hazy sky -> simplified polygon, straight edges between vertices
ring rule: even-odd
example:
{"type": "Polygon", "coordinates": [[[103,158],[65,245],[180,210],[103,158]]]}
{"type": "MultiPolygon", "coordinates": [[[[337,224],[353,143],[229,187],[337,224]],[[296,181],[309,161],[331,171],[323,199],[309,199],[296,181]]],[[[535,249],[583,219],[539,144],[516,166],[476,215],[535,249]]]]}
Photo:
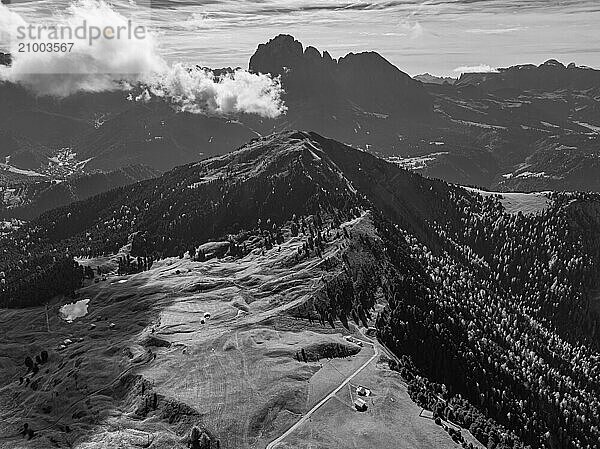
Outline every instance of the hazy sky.
{"type": "MultiPolygon", "coordinates": [[[[292,34],[306,45],[313,45],[338,57],[350,52],[375,50],[409,74],[427,73],[456,75],[456,69],[477,66],[499,67],[524,63],[540,63],[551,58],[600,68],[600,0],[399,0],[377,1],[315,0],[288,1],[284,0],[159,0],[153,0],[153,22],[160,31],[161,51],[168,59],[215,67],[228,66],[247,67],[249,58],[259,44],[281,33],[292,34]]],[[[41,2],[12,4],[22,11],[32,13],[35,8],[49,10],[60,2],[46,0],[41,2]]]]}

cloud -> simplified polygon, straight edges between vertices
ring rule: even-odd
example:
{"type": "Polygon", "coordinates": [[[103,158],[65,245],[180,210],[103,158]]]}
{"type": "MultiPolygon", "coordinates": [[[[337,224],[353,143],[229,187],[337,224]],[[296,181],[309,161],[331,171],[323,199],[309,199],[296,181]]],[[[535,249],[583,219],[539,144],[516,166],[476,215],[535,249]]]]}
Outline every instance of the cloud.
{"type": "Polygon", "coordinates": [[[362,32],[358,33],[362,36],[388,36],[405,37],[409,35],[407,33],[399,32],[362,32]]]}
{"type": "Polygon", "coordinates": [[[17,14],[10,10],[0,1],[0,51],[9,49],[12,38],[18,26],[22,26],[26,25],[25,21],[17,14]]]}
{"type": "Polygon", "coordinates": [[[25,25],[25,21],[17,14],[10,10],[4,3],[0,3],[0,32],[5,33],[10,33],[16,26],[25,25]]]}
{"type": "Polygon", "coordinates": [[[400,22],[399,26],[404,30],[406,35],[411,39],[417,39],[422,37],[424,33],[424,29],[420,22],[415,20],[410,19],[400,22]]]}
{"type": "MultiPolygon", "coordinates": [[[[33,33],[24,33],[17,28],[12,30],[12,67],[1,69],[0,77],[6,81],[21,84],[37,94],[64,97],[80,91],[97,92],[119,88],[122,81],[137,83],[145,77],[167,70],[167,64],[156,54],[156,43],[153,36],[148,34],[142,39],[130,39],[126,36],[118,39],[108,39],[104,38],[90,41],[89,36],[91,28],[103,30],[110,26],[114,29],[128,25],[127,20],[104,2],[85,0],[70,5],[63,17],[57,17],[61,31],[54,36],[51,29],[38,28],[38,23],[26,24],[34,27],[33,33]],[[52,52],[28,50],[19,52],[18,44],[41,46],[55,43],[68,45],[69,51],[52,52]],[[86,37],[77,39],[73,36],[78,28],[85,29],[86,37]]],[[[25,23],[24,19],[19,17],[15,22],[25,23]]],[[[3,14],[7,8],[3,6],[3,14]]]]}
{"type": "Polygon", "coordinates": [[[416,39],[422,37],[424,33],[424,29],[420,22],[416,22],[410,26],[409,27],[409,35],[411,39],[416,39]]]}
{"type": "Polygon", "coordinates": [[[220,76],[216,76],[209,70],[197,68],[187,68],[180,64],[176,64],[168,71],[163,73],[145,86],[142,94],[134,99],[147,102],[155,98],[162,98],[176,106],[178,110],[195,113],[203,113],[213,115],[228,115],[242,113],[249,113],[274,118],[287,110],[281,99],[281,85],[279,79],[273,79],[263,74],[253,74],[241,69],[220,76]]]}
{"type": "Polygon", "coordinates": [[[467,33],[476,34],[492,35],[497,34],[504,34],[511,33],[519,31],[526,29],[521,27],[514,27],[510,28],[506,28],[486,29],[472,29],[466,30],[467,33]]]}
{"type": "Polygon", "coordinates": [[[273,117],[285,112],[281,99],[282,90],[279,82],[264,75],[252,74],[240,70],[230,75],[217,77],[208,71],[189,70],[178,64],[169,65],[159,53],[156,37],[145,28],[137,36],[129,31],[138,27],[101,0],[82,0],[71,4],[64,14],[53,18],[65,31],[75,34],[70,36],[64,34],[57,39],[50,29],[42,29],[39,34],[23,36],[17,27],[27,24],[24,18],[11,11],[4,5],[0,5],[1,24],[11,35],[13,62],[11,67],[0,67],[0,80],[20,84],[40,96],[66,97],[78,92],[98,92],[133,88],[141,85],[153,95],[189,112],[211,114],[250,113],[273,117]],[[20,43],[59,43],[75,42],[71,51],[59,52],[19,52],[16,46],[20,43]],[[103,33],[98,39],[90,41],[91,30],[117,30],[121,28],[124,32],[117,36],[103,33]],[[89,30],[84,38],[73,31],[79,28],[89,30]]]}
{"type": "Polygon", "coordinates": [[[487,64],[478,64],[480,65],[466,66],[462,66],[458,67],[453,70],[456,73],[495,73],[499,71],[487,64]]]}

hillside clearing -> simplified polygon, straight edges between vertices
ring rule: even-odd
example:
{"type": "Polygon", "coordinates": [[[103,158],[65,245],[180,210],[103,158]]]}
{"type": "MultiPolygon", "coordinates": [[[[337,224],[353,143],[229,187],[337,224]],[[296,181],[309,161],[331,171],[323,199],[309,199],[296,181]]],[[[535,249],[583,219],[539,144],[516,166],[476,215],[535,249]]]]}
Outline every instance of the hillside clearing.
{"type": "Polygon", "coordinates": [[[522,193],[518,192],[490,192],[474,188],[467,187],[463,187],[465,190],[479,194],[485,197],[490,196],[497,196],[508,214],[517,214],[520,212],[526,215],[535,215],[541,213],[549,207],[551,200],[549,197],[549,192],[522,193]]]}

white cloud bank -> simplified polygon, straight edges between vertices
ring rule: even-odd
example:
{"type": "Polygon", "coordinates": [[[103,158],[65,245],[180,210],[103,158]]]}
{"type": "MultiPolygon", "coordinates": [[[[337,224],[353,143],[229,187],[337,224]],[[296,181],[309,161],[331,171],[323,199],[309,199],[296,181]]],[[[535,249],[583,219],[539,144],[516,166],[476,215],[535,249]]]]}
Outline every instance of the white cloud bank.
{"type": "Polygon", "coordinates": [[[467,33],[474,34],[492,35],[512,33],[524,30],[527,28],[519,27],[508,27],[506,28],[502,28],[484,29],[480,28],[470,29],[466,30],[467,33]]]}
{"type": "Polygon", "coordinates": [[[497,73],[498,71],[497,69],[490,66],[486,64],[479,64],[481,65],[465,66],[461,66],[454,69],[454,73],[497,73]]]}
{"type": "MultiPolygon", "coordinates": [[[[130,33],[124,31],[121,37],[104,35],[90,43],[89,37],[69,36],[61,40],[51,35],[52,30],[43,30],[38,39],[23,38],[23,27],[29,25],[25,19],[12,11],[6,5],[0,4],[0,29],[10,37],[13,62],[11,67],[0,67],[0,80],[20,84],[40,96],[66,97],[79,92],[98,92],[121,89],[129,89],[140,86],[147,91],[147,95],[139,99],[160,98],[186,111],[204,114],[219,114],[250,113],[268,117],[276,117],[286,111],[281,99],[282,89],[279,81],[270,77],[241,70],[219,77],[206,70],[188,69],[179,64],[169,65],[159,53],[155,36],[148,32],[143,33],[143,38],[132,38],[130,33]],[[31,51],[19,52],[18,44],[63,43],[74,42],[71,52],[49,52],[31,51]]],[[[123,16],[102,0],[82,0],[71,4],[64,14],[53,17],[55,23],[64,29],[74,30],[83,25],[89,30],[93,28],[104,30],[131,29],[133,25],[123,16]]]]}
{"type": "Polygon", "coordinates": [[[155,98],[161,98],[176,106],[178,110],[194,113],[207,113],[213,115],[226,115],[242,113],[256,114],[267,117],[276,117],[286,110],[282,103],[281,98],[282,89],[279,80],[262,74],[253,74],[241,69],[236,70],[231,73],[217,77],[210,70],[195,68],[187,68],[180,64],[175,64],[168,70],[146,83],[142,95],[136,96],[134,100],[147,102],[155,98]]]}

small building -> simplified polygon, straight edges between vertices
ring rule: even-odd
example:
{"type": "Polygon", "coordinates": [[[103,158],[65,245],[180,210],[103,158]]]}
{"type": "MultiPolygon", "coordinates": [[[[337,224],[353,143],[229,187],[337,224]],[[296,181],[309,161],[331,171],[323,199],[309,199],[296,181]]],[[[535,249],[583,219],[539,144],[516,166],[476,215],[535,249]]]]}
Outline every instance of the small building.
{"type": "Polygon", "coordinates": [[[371,390],[367,388],[362,386],[358,386],[356,389],[356,393],[360,396],[364,396],[366,397],[370,396],[371,392],[371,390]]]}
{"type": "Polygon", "coordinates": [[[361,347],[363,346],[363,342],[359,339],[357,339],[351,336],[346,336],[345,339],[347,342],[355,344],[361,347]]]}
{"type": "Polygon", "coordinates": [[[367,410],[367,406],[366,402],[362,399],[359,398],[354,401],[354,405],[356,409],[357,410],[363,412],[367,410]]]}

